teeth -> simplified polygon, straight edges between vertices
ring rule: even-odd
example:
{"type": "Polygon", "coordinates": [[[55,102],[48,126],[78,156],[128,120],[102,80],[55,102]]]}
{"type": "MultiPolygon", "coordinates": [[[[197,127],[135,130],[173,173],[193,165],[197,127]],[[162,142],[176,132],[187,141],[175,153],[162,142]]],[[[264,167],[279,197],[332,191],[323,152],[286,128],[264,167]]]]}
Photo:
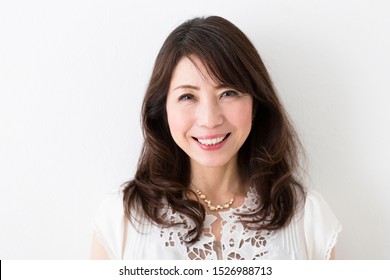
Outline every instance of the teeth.
{"type": "Polygon", "coordinates": [[[201,144],[209,146],[218,144],[219,143],[223,141],[224,140],[226,136],[223,136],[225,137],[221,137],[212,139],[197,139],[201,144]]]}

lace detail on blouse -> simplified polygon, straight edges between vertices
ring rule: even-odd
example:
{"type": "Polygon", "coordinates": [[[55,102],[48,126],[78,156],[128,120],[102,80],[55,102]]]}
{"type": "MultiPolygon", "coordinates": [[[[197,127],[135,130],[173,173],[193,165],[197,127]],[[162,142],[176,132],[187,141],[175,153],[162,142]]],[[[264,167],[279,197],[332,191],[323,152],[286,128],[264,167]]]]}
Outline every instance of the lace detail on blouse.
{"type": "Polygon", "coordinates": [[[161,217],[172,223],[181,223],[183,224],[167,228],[161,228],[160,235],[165,247],[179,247],[187,257],[188,259],[199,260],[225,259],[232,260],[246,260],[267,259],[272,257],[277,249],[271,245],[271,241],[275,237],[275,233],[267,230],[257,230],[251,229],[239,222],[242,218],[235,213],[246,213],[251,212],[259,207],[259,202],[254,189],[250,188],[243,205],[237,208],[232,208],[223,212],[219,212],[221,219],[221,240],[217,241],[212,231],[212,225],[218,218],[211,214],[207,214],[204,223],[204,229],[199,241],[192,245],[185,244],[185,237],[188,231],[196,226],[191,219],[182,214],[174,213],[171,208],[167,207],[161,217]]]}

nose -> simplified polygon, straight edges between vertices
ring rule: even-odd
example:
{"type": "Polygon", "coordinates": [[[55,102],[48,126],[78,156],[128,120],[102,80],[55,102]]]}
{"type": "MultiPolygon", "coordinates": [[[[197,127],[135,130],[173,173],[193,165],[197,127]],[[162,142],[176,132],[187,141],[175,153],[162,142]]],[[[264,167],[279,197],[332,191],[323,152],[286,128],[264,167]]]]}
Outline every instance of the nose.
{"type": "Polygon", "coordinates": [[[219,104],[217,100],[208,99],[200,102],[199,103],[197,110],[197,125],[201,127],[209,128],[213,128],[217,127],[223,123],[223,114],[219,104]]]}

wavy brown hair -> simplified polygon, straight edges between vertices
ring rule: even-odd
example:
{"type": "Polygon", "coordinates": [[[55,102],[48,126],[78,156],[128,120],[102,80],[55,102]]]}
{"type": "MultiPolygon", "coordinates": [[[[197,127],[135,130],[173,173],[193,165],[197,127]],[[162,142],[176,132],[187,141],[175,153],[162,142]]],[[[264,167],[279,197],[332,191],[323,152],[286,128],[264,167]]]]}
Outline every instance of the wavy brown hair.
{"type": "Polygon", "coordinates": [[[190,244],[198,240],[203,230],[203,222],[205,218],[205,210],[200,202],[188,199],[189,186],[191,175],[191,168],[188,156],[176,144],[171,136],[167,120],[166,103],[167,95],[173,71],[182,57],[196,57],[203,63],[211,76],[220,84],[252,95],[254,116],[252,130],[238,153],[238,163],[240,175],[257,191],[260,206],[255,212],[243,214],[243,222],[255,229],[277,230],[287,225],[296,211],[300,196],[299,192],[304,195],[304,188],[296,176],[299,158],[300,143],[274,88],[268,72],[257,51],[245,34],[232,23],[221,17],[212,16],[204,18],[195,18],[185,22],[170,33],[158,54],[142,106],[142,124],[144,143],[134,179],[124,184],[124,205],[125,213],[130,220],[139,218],[134,213],[141,213],[149,220],[162,226],[174,226],[161,214],[161,209],[167,205],[174,211],[181,213],[193,220],[196,226],[188,231],[187,240],[190,244]]]}

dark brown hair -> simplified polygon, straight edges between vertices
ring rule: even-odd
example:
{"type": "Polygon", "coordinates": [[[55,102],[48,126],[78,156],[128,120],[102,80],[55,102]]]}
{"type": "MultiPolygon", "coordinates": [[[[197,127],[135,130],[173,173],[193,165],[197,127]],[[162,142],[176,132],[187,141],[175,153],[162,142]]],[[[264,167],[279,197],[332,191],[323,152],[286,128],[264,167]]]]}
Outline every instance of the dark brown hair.
{"type": "Polygon", "coordinates": [[[281,103],[278,98],[268,73],[257,51],[245,34],[232,23],[221,17],[212,16],[205,18],[195,18],[185,22],[176,28],[167,38],[158,55],[144,99],[142,110],[142,124],[144,143],[134,179],[125,184],[123,201],[126,215],[131,220],[135,217],[134,208],[151,221],[163,226],[173,226],[170,221],[163,218],[161,210],[166,204],[174,211],[181,213],[193,220],[196,226],[189,230],[187,237],[190,243],[196,242],[203,230],[203,222],[205,218],[205,209],[199,202],[187,198],[191,174],[191,170],[188,156],[176,145],[170,133],[167,119],[166,100],[173,70],[182,57],[196,57],[203,63],[212,77],[221,84],[249,94],[253,96],[254,116],[252,130],[238,153],[239,172],[257,191],[261,203],[256,212],[243,215],[243,222],[257,229],[278,230],[290,222],[297,208],[299,197],[298,193],[304,194],[304,188],[296,177],[296,170],[298,166],[298,152],[299,142],[281,103]]]}

